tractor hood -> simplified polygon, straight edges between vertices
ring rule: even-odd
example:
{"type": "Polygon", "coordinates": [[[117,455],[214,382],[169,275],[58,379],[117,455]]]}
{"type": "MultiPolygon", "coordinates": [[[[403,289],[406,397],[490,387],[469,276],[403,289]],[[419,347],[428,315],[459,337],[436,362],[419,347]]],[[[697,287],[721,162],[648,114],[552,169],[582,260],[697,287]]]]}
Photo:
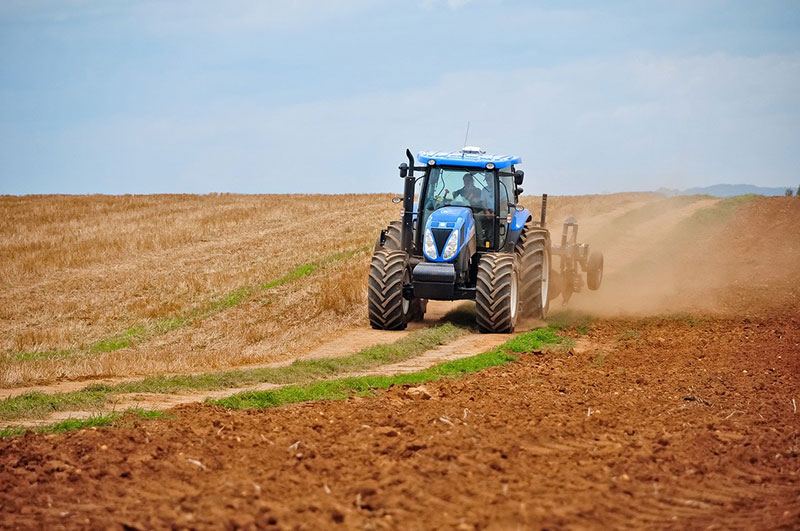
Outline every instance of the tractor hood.
{"type": "Polygon", "coordinates": [[[475,235],[475,225],[471,210],[465,207],[453,206],[447,206],[434,211],[427,220],[423,238],[423,253],[428,261],[439,262],[449,262],[454,260],[465,246],[475,235]]]}

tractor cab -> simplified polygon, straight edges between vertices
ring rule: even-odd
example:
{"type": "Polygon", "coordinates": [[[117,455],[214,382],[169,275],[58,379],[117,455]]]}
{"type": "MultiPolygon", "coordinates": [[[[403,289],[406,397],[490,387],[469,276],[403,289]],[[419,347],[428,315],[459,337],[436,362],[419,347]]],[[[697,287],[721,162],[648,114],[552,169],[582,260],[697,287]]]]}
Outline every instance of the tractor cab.
{"type": "Polygon", "coordinates": [[[425,242],[429,232],[437,248],[446,243],[437,241],[447,237],[443,229],[461,217],[464,221],[471,216],[470,226],[474,227],[476,248],[480,251],[501,249],[504,245],[517,212],[516,203],[522,190],[517,186],[522,183],[523,172],[515,169],[514,165],[521,163],[521,158],[516,156],[491,155],[477,147],[467,147],[456,152],[420,152],[417,159],[426,167],[420,194],[418,210],[421,214],[417,221],[415,247],[422,250],[426,258],[434,261],[443,258],[442,254],[425,253],[425,242]],[[438,216],[433,214],[444,208],[438,216]]]}

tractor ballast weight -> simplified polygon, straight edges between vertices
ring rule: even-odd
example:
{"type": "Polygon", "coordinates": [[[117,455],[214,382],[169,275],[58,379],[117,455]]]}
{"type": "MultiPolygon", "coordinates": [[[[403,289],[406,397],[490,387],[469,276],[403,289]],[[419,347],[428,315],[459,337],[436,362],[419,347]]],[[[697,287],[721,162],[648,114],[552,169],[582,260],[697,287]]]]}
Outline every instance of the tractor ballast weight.
{"type": "Polygon", "coordinates": [[[405,329],[407,322],[423,318],[428,300],[476,300],[477,327],[483,332],[512,332],[520,314],[546,319],[550,301],[554,296],[550,288],[552,275],[569,282],[569,287],[560,282],[554,288],[564,294],[565,300],[582,286],[578,265],[586,272],[589,289],[597,289],[602,278],[602,255],[599,255],[599,275],[596,253],[588,256],[588,246],[576,242],[578,223],[571,219],[565,224],[560,246],[552,246],[546,224],[547,194],[543,195],[540,220],[534,222],[530,211],[517,205],[525,173],[514,167],[522,161],[520,157],[488,154],[479,148],[466,147],[456,152],[419,152],[417,159],[423,165],[417,166],[410,150],[406,150],[407,160],[398,167],[404,184],[402,221],[391,224],[380,233],[371,262],[368,283],[368,311],[371,324],[376,329],[405,329]],[[561,256],[560,271],[551,271],[552,254],[561,256]],[[421,179],[419,202],[414,201],[416,183],[421,179]]]}

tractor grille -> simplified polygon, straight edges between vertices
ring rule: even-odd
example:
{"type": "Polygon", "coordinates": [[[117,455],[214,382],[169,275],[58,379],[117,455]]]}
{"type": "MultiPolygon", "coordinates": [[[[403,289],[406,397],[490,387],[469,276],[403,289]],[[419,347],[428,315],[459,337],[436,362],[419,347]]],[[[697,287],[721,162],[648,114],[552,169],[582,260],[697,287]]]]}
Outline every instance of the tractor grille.
{"type": "Polygon", "coordinates": [[[448,238],[453,230],[451,229],[432,228],[431,229],[438,253],[441,254],[443,250],[448,238]]]}

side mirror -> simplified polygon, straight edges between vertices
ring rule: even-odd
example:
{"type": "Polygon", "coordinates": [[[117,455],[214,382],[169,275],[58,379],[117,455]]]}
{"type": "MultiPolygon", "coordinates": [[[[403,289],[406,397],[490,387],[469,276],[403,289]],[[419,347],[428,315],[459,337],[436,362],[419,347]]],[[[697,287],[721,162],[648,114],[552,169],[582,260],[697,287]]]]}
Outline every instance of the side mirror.
{"type": "Polygon", "coordinates": [[[399,165],[400,175],[401,178],[406,178],[408,175],[408,164],[404,162],[399,165]]]}
{"type": "Polygon", "coordinates": [[[524,171],[520,170],[516,170],[514,176],[515,184],[519,186],[523,183],[524,177],[524,171]]]}

